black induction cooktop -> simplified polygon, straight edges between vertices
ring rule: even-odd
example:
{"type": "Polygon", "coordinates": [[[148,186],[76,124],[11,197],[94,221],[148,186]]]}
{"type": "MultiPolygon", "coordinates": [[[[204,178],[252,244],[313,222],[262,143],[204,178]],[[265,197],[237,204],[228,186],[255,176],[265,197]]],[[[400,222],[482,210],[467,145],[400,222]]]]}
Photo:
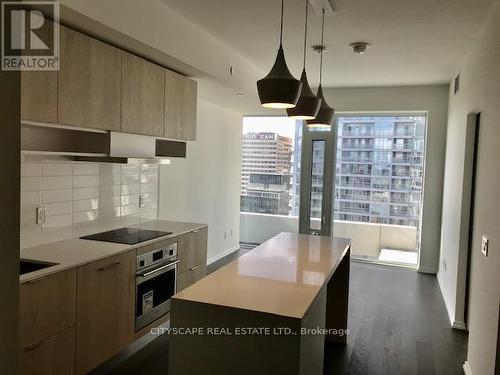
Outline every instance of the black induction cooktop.
{"type": "Polygon", "coordinates": [[[172,232],[168,232],[152,230],[141,229],[137,228],[126,227],[104,232],[86,236],[79,238],[84,239],[108,242],[126,244],[132,245],[144,242],[149,240],[168,235],[172,234],[172,232]]]}

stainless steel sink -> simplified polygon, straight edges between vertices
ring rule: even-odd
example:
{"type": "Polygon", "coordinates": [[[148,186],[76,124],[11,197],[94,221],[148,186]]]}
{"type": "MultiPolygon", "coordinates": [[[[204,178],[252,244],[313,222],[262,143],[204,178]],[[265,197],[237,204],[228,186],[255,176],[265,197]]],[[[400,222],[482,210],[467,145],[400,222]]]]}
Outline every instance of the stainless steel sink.
{"type": "Polygon", "coordinates": [[[21,275],[36,271],[56,265],[57,265],[57,263],[53,263],[37,261],[33,260],[25,259],[21,259],[20,262],[20,275],[21,275]]]}

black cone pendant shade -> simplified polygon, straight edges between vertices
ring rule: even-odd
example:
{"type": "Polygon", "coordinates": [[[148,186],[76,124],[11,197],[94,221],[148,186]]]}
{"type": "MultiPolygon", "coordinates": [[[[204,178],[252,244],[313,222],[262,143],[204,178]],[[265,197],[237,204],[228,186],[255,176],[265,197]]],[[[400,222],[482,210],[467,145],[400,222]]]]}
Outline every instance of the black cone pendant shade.
{"type": "Polygon", "coordinates": [[[323,52],[325,48],[324,44],[324,10],[323,8],[322,21],[321,48],[320,51],[320,81],[318,89],[317,95],[322,100],[320,109],[315,118],[306,122],[308,127],[321,128],[326,128],[330,129],[332,124],[335,112],[333,108],[329,106],[324,97],[321,82],[322,84],[322,78],[323,52]]]}
{"type": "Polygon", "coordinates": [[[315,118],[319,111],[321,103],[321,99],[314,95],[308,83],[306,71],[305,69],[306,61],[307,40],[308,10],[309,0],[305,0],[305,24],[304,41],[303,70],[301,75],[302,89],[297,105],[293,108],[287,109],[288,118],[289,117],[300,120],[310,120],[315,118]]]}
{"type": "Polygon", "coordinates": [[[299,99],[302,86],[301,82],[293,77],[288,68],[285,59],[282,45],[283,25],[284,0],[282,0],[281,13],[280,42],[278,53],[274,64],[271,70],[267,76],[257,82],[257,87],[260,100],[263,107],[272,108],[291,108],[295,107],[299,99]]]}
{"type": "Polygon", "coordinates": [[[322,99],[321,106],[318,113],[314,119],[307,121],[307,127],[330,127],[332,123],[334,117],[335,111],[332,107],[330,107],[326,101],[325,101],[321,84],[318,89],[317,96],[322,99]]]}
{"type": "Polygon", "coordinates": [[[269,74],[265,77],[257,82],[257,87],[260,100],[263,107],[272,108],[292,108],[296,106],[301,92],[302,83],[291,75],[286,64],[282,45],[280,45],[276,59],[276,60],[269,74]]]}
{"type": "Polygon", "coordinates": [[[287,109],[288,118],[289,117],[301,120],[311,120],[315,118],[320,110],[321,100],[318,96],[314,95],[309,85],[307,79],[307,75],[304,69],[301,76],[302,87],[302,91],[299,99],[297,105],[293,108],[287,109]]]}

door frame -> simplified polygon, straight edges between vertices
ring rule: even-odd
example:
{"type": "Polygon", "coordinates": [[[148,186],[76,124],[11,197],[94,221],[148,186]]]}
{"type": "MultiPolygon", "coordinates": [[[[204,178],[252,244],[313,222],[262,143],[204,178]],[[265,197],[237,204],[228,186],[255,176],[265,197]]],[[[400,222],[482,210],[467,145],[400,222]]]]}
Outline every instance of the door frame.
{"type": "MultiPolygon", "coordinates": [[[[332,236],[332,228],[333,222],[332,218],[334,203],[334,179],[336,164],[337,133],[335,125],[332,125],[329,131],[320,131],[307,127],[306,121],[303,121],[302,130],[301,166],[300,181],[299,231],[298,233],[328,236],[332,236]],[[324,141],[324,147],[323,174],[322,203],[320,229],[311,229],[310,205],[311,201],[312,168],[313,154],[313,143],[316,141],[324,141]]],[[[336,124],[336,118],[333,123],[336,124]]]]}

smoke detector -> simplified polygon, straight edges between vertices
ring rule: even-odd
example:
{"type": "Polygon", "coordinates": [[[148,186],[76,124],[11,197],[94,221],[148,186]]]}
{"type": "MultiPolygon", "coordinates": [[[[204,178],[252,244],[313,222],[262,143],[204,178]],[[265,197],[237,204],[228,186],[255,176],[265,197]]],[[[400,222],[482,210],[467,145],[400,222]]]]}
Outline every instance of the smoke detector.
{"type": "Polygon", "coordinates": [[[370,44],[366,42],[353,42],[355,43],[351,43],[350,46],[353,50],[354,54],[359,55],[364,55],[370,44]]]}

